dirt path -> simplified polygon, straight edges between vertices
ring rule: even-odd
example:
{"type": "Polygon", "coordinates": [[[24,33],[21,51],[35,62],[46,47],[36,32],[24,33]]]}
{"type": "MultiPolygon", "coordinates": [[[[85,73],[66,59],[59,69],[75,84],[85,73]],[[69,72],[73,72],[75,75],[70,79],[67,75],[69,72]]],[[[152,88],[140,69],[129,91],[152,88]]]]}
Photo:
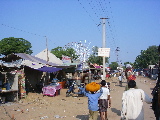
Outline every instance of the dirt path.
{"type": "MultiPolygon", "coordinates": [[[[111,92],[112,102],[112,106],[109,111],[108,114],[108,118],[110,118],[112,120],[120,120],[121,106],[121,104],[122,100],[121,102],[122,94],[123,94],[126,83],[126,81],[123,82],[123,87],[120,87],[118,83],[118,80],[117,79],[113,79],[113,81],[111,83],[112,87],[111,85],[112,90],[111,92]]],[[[137,77],[136,82],[138,86],[138,88],[142,89],[152,98],[151,94],[152,90],[153,89],[155,85],[155,81],[153,80],[151,80],[147,78],[141,77],[137,77]]],[[[144,111],[145,119],[143,120],[155,120],[155,117],[152,109],[151,108],[151,104],[144,103],[144,111]]]]}
{"type": "MultiPolygon", "coordinates": [[[[39,120],[43,119],[48,120],[56,120],[60,119],[67,120],[87,120],[88,118],[88,103],[87,105],[88,100],[87,97],[76,97],[78,96],[74,95],[71,97],[65,97],[65,92],[66,94],[67,89],[62,89],[60,95],[53,97],[44,96],[41,94],[33,93],[29,93],[29,94],[26,99],[21,100],[19,103],[7,103],[3,105],[0,106],[0,119],[3,120],[11,120],[9,119],[13,118],[16,120],[39,120]]],[[[110,109],[108,111],[108,116],[109,120],[120,120],[121,102],[122,94],[124,90],[124,86],[126,85],[125,81],[123,84],[123,88],[118,85],[118,81],[116,77],[111,79],[106,81],[112,82],[111,83],[111,93],[112,105],[110,109]]],[[[147,78],[139,77],[138,77],[136,81],[137,81],[138,87],[141,88],[151,97],[150,93],[155,84],[155,81],[153,81],[147,78]]],[[[153,112],[150,108],[151,105],[145,104],[144,105],[145,120],[155,120],[155,118],[153,112]]]]}

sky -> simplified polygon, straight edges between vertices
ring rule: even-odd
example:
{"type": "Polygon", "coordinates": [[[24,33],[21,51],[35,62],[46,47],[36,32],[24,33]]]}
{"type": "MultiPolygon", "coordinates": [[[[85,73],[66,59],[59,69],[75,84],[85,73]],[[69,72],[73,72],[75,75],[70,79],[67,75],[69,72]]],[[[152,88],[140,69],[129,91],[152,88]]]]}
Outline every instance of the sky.
{"type": "Polygon", "coordinates": [[[0,0],[0,41],[4,38],[12,37],[19,38],[23,38],[31,43],[33,52],[32,56],[37,54],[48,47],[49,50],[53,49],[59,46],[61,47],[72,46],[76,49],[76,45],[79,43],[82,43],[84,47],[92,52],[91,50],[94,45],[100,48],[103,47],[103,38],[102,36],[104,32],[102,28],[102,18],[109,18],[105,20],[105,47],[111,49],[110,54],[109,62],[115,62],[119,61],[119,63],[129,62],[133,63],[138,55],[140,55],[141,50],[146,50],[150,46],[154,45],[159,46],[160,42],[160,0],[0,0]]]}

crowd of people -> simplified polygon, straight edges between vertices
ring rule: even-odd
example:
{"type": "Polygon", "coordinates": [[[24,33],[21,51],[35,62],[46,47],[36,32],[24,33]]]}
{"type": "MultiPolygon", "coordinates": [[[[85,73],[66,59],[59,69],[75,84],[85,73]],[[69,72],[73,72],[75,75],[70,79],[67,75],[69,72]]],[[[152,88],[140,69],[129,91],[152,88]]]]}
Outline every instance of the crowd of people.
{"type": "MultiPolygon", "coordinates": [[[[108,88],[105,80],[102,80],[100,84],[98,84],[94,82],[91,83],[86,85],[87,86],[83,89],[83,93],[87,98],[88,96],[88,102],[89,116],[89,120],[97,120],[98,118],[98,113],[99,111],[100,119],[101,120],[108,120],[107,115],[107,109],[111,107],[111,105],[110,92],[108,88]]],[[[129,89],[125,91],[124,92],[122,98],[122,105],[121,116],[121,120],[144,120],[144,116],[143,103],[144,101],[149,104],[153,103],[152,102],[152,98],[151,98],[141,89],[136,88],[136,84],[135,80],[130,80],[127,85],[129,89]]]]}
{"type": "MultiPolygon", "coordinates": [[[[127,83],[124,92],[122,96],[122,103],[121,116],[121,120],[144,120],[144,113],[143,106],[143,102],[150,104],[152,103],[152,98],[149,97],[143,90],[138,88],[135,81],[136,77],[131,75],[131,74],[126,73],[127,77],[126,75],[127,83]]],[[[86,96],[87,98],[88,96],[88,102],[89,116],[89,120],[97,120],[98,118],[98,112],[100,116],[100,120],[108,120],[107,113],[107,109],[111,107],[110,90],[108,85],[107,84],[106,80],[101,80],[101,82],[100,83],[92,82],[88,84],[84,85],[86,86],[82,88],[80,93],[86,96]]],[[[122,84],[123,75],[120,73],[118,77],[120,87],[122,84]]],[[[79,93],[75,93],[78,94],[80,94],[79,93]]]]}
{"type": "MultiPolygon", "coordinates": [[[[151,98],[141,89],[137,86],[136,81],[135,81],[137,76],[134,73],[131,66],[127,66],[125,71],[119,71],[118,76],[115,76],[118,78],[119,86],[122,87],[122,82],[123,84],[124,78],[127,82],[127,84],[125,84],[125,88],[123,93],[122,96],[122,101],[121,116],[121,120],[144,120],[144,113],[143,106],[143,102],[145,102],[152,105],[154,108],[152,109],[157,109],[157,106],[152,103],[154,99],[154,103],[156,101],[155,94],[157,94],[157,89],[154,89],[152,94],[153,96],[153,98],[151,98]]],[[[85,83],[83,87],[79,87],[79,92],[77,92],[77,93],[73,91],[74,87],[73,88],[74,84],[73,83],[71,87],[72,89],[67,90],[68,94],[70,92],[88,97],[88,102],[89,116],[89,120],[97,120],[98,118],[98,113],[100,117],[100,120],[108,120],[107,113],[108,108],[112,107],[111,106],[110,91],[110,86],[109,82],[106,82],[109,77],[110,76],[106,76],[106,80],[102,80],[102,78],[100,83],[93,82],[86,84],[85,83]]],[[[157,116],[157,112],[155,112],[156,120],[160,120],[159,116],[158,118],[157,116]]]]}
{"type": "MultiPolygon", "coordinates": [[[[152,104],[152,108],[155,114],[156,120],[160,120],[160,114],[159,116],[160,110],[160,108],[157,106],[160,106],[160,100],[159,101],[156,99],[160,99],[160,96],[158,93],[159,92],[160,94],[159,86],[160,81],[158,81],[152,93],[153,97],[154,98],[150,98],[142,89],[138,88],[138,87],[135,80],[138,75],[138,72],[133,72],[132,67],[129,63],[128,65],[127,63],[126,68],[124,72],[123,69],[119,68],[118,75],[117,73],[113,74],[106,73],[106,79],[112,78],[111,77],[111,76],[115,77],[118,76],[119,86],[122,87],[123,79],[127,79],[127,83],[125,86],[125,88],[122,97],[122,103],[121,116],[121,120],[144,120],[144,113],[143,106],[143,102],[145,102],[149,104],[152,104]]],[[[107,113],[107,109],[111,107],[110,90],[110,84],[107,84],[106,80],[101,80],[101,82],[100,83],[92,82],[88,84],[87,84],[82,88],[79,89],[81,90],[77,93],[75,94],[82,94],[89,98],[88,99],[89,119],[90,120],[97,120],[98,118],[98,113],[99,111],[100,119],[101,120],[108,120],[107,113]]],[[[101,75],[101,79],[103,79],[103,75],[101,75]]],[[[160,48],[159,46],[159,50],[160,52],[160,48]]]]}

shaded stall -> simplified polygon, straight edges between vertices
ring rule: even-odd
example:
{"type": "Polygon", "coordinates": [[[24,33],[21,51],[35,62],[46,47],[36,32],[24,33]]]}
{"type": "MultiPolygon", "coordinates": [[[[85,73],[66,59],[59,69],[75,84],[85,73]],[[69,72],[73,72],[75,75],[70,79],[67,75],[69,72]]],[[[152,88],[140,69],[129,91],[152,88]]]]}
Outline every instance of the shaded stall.
{"type": "MultiPolygon", "coordinates": [[[[16,88],[10,90],[10,91],[17,90],[19,94],[19,98],[22,98],[26,96],[27,92],[37,92],[38,88],[37,87],[38,84],[42,82],[44,85],[47,84],[48,84],[50,78],[49,74],[52,72],[55,72],[59,70],[62,70],[62,68],[57,68],[52,66],[57,66],[57,64],[49,62],[46,61],[41,59],[34,56],[29,55],[24,53],[14,53],[16,54],[11,54],[6,56],[0,59],[2,60],[1,65],[1,71],[9,71],[10,74],[14,73],[14,77],[12,74],[12,79],[16,79],[13,81],[16,81],[16,88]],[[12,64],[12,68],[11,66],[7,66],[6,63],[12,64]],[[24,74],[25,76],[26,77],[22,76],[24,74]],[[23,77],[23,79],[21,78],[23,77]],[[17,64],[14,64],[15,63],[17,64]]],[[[3,92],[4,94],[5,90],[1,90],[1,94],[3,92]]],[[[11,80],[9,83],[12,83],[11,80]]],[[[4,82],[0,82],[1,83],[3,83],[4,82]]],[[[9,91],[8,89],[7,92],[9,91]]],[[[13,84],[9,84],[11,85],[13,84]]]]}

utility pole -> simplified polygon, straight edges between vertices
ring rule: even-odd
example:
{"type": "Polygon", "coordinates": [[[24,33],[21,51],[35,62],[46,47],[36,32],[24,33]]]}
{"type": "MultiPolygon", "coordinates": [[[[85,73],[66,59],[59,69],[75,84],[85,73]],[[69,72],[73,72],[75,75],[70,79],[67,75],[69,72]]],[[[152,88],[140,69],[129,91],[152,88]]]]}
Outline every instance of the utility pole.
{"type": "Polygon", "coordinates": [[[116,51],[117,60],[118,66],[119,64],[119,54],[120,48],[118,46],[115,51],[116,51]]]}
{"type": "MultiPolygon", "coordinates": [[[[105,48],[106,48],[106,33],[105,35],[106,31],[106,25],[105,20],[109,18],[99,18],[102,19],[102,47],[105,48]]],[[[105,80],[106,75],[105,68],[106,64],[105,66],[105,56],[103,56],[103,76],[102,80],[105,80]]]]}
{"type": "Polygon", "coordinates": [[[49,62],[48,51],[48,41],[46,36],[45,35],[46,41],[46,46],[47,52],[46,50],[47,53],[47,57],[46,55],[47,59],[47,62],[49,62]]]}

